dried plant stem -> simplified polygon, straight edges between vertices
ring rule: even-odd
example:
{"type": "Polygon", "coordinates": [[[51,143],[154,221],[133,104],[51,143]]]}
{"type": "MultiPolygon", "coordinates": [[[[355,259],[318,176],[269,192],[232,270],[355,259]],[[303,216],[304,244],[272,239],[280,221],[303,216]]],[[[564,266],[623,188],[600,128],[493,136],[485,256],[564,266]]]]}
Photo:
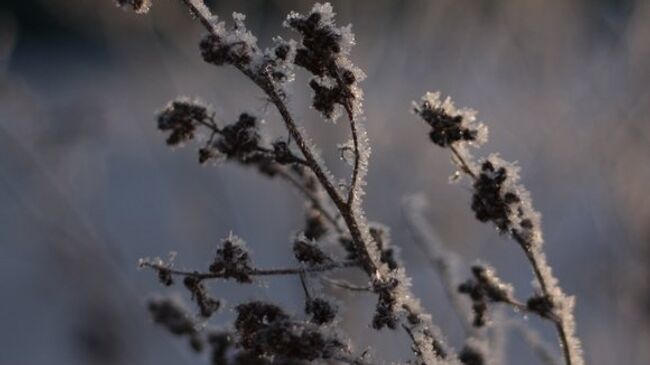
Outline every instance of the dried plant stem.
{"type": "MultiPolygon", "coordinates": [[[[341,269],[359,267],[359,263],[355,261],[347,261],[343,262],[336,262],[308,267],[269,269],[252,269],[245,273],[251,276],[267,276],[290,275],[303,275],[307,273],[323,272],[341,269]]],[[[174,269],[170,268],[167,264],[144,261],[139,265],[142,267],[148,267],[156,270],[168,272],[170,274],[182,276],[189,276],[200,280],[207,279],[225,278],[226,276],[222,273],[202,272],[174,269]]]]}
{"type": "MultiPolygon", "coordinates": [[[[354,115],[353,107],[349,104],[351,103],[346,101],[345,106],[346,113],[349,121],[353,144],[354,158],[353,170],[347,198],[347,206],[352,207],[358,195],[357,192],[359,184],[359,179],[361,159],[361,155],[359,145],[358,127],[354,115]]],[[[339,74],[338,81],[341,84],[340,76],[339,74]]]]}
{"type": "Polygon", "coordinates": [[[328,284],[344,289],[351,291],[364,292],[372,292],[372,287],[369,285],[365,286],[361,286],[350,283],[346,281],[341,280],[337,280],[326,277],[322,277],[322,281],[326,282],[328,284]]]}
{"type": "MultiPolygon", "coordinates": [[[[519,242],[522,240],[516,240],[524,252],[533,270],[537,282],[544,296],[548,298],[555,297],[549,290],[550,285],[547,281],[547,277],[541,272],[541,264],[542,260],[538,256],[538,252],[524,242],[519,242]]],[[[574,356],[571,352],[573,348],[570,345],[566,325],[562,319],[555,315],[545,317],[554,323],[561,345],[566,365],[573,365],[571,360],[574,356]]],[[[478,179],[477,173],[473,171],[467,162],[454,146],[449,146],[452,152],[455,160],[460,169],[468,175],[475,181],[478,179]]],[[[525,304],[512,300],[509,304],[522,311],[529,312],[525,304]]]]}
{"type": "Polygon", "coordinates": [[[404,212],[407,224],[413,236],[415,242],[418,246],[425,254],[427,259],[431,265],[438,273],[446,295],[451,303],[465,333],[469,334],[475,331],[471,323],[471,311],[461,301],[457,289],[460,282],[458,270],[459,258],[452,252],[444,247],[437,236],[423,216],[422,212],[424,200],[420,201],[417,197],[413,197],[405,201],[404,212]]]}
{"type": "Polygon", "coordinates": [[[276,107],[284,122],[286,127],[302,153],[309,167],[315,175],[341,214],[347,226],[354,243],[360,255],[360,261],[364,269],[369,276],[376,276],[378,273],[378,266],[372,258],[368,250],[368,246],[364,239],[359,223],[350,206],[343,198],[333,183],[326,174],[297,126],[284,101],[277,92],[270,78],[264,80],[260,80],[256,77],[245,70],[241,70],[263,89],[271,101],[276,107]]]}
{"type": "MultiPolygon", "coordinates": [[[[380,263],[375,261],[378,256],[373,250],[377,249],[369,236],[369,232],[365,232],[365,219],[360,212],[359,205],[361,176],[365,171],[363,150],[361,152],[360,129],[354,117],[354,109],[349,101],[344,105],[349,120],[354,147],[355,160],[348,194],[345,198],[326,172],[327,171],[310,146],[307,139],[297,125],[286,104],[283,95],[276,86],[271,75],[265,72],[256,72],[241,64],[236,63],[233,65],[252,81],[258,85],[278,111],[291,137],[296,143],[304,158],[304,163],[313,173],[341,215],[353,242],[358,259],[357,264],[361,266],[371,280],[375,280],[379,283],[390,280],[385,276],[380,263]]],[[[432,342],[435,356],[445,358],[447,351],[443,347],[442,342],[433,335],[434,329],[423,326],[417,336],[413,334],[411,329],[407,330],[420,356],[430,351],[422,349],[426,342],[432,342]]],[[[193,0],[181,0],[200,21],[207,30],[219,40],[220,36],[212,24],[210,11],[202,4],[201,10],[193,0]]],[[[421,313],[416,313],[411,311],[408,316],[420,319],[421,313]]],[[[337,82],[341,85],[342,81],[339,74],[337,82]]],[[[403,326],[408,329],[408,324],[403,326]]]]}
{"type": "Polygon", "coordinates": [[[279,168],[276,173],[296,188],[312,203],[314,208],[325,218],[338,233],[343,233],[343,229],[337,220],[326,208],[321,200],[318,196],[308,189],[285,169],[279,168]]]}

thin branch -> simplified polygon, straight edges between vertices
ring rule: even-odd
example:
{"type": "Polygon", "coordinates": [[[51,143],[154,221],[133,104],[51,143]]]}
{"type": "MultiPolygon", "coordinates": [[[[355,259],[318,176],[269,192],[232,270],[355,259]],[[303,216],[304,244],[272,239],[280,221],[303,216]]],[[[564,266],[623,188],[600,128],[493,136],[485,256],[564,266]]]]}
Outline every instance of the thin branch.
{"type": "MultiPolygon", "coordinates": [[[[350,183],[347,200],[347,205],[351,207],[353,206],[355,197],[357,196],[357,191],[359,182],[360,164],[361,156],[359,148],[359,139],[356,120],[355,120],[353,111],[349,101],[345,102],[345,108],[348,118],[353,142],[354,154],[354,163],[351,182],[350,183]]],[[[339,83],[342,84],[339,75],[339,83]]]]}
{"type": "Polygon", "coordinates": [[[372,292],[372,287],[368,285],[369,286],[361,286],[357,285],[341,280],[332,279],[327,277],[322,277],[321,280],[331,285],[351,291],[355,291],[372,292]]]}
{"type": "Polygon", "coordinates": [[[199,20],[204,27],[213,35],[217,35],[216,31],[213,24],[209,18],[211,15],[202,0],[200,0],[198,6],[195,1],[191,0],[180,0],[189,10],[192,15],[199,20]]]}
{"type": "MultiPolygon", "coordinates": [[[[223,136],[223,130],[219,128],[212,118],[208,118],[209,122],[202,120],[197,120],[197,122],[207,128],[211,131],[211,135],[208,141],[211,142],[216,134],[223,136]]],[[[256,145],[254,148],[254,151],[272,158],[274,159],[276,155],[274,150],[264,147],[256,145]]],[[[291,162],[289,163],[294,163],[306,166],[308,167],[308,163],[303,159],[295,155],[291,154],[291,162]]]]}
{"type": "Polygon", "coordinates": [[[454,145],[449,145],[449,147],[452,152],[456,162],[463,172],[467,174],[475,180],[478,178],[476,174],[471,168],[467,162],[458,151],[455,147],[454,145]]]}
{"type": "Polygon", "coordinates": [[[318,197],[318,196],[308,189],[299,181],[287,171],[280,167],[277,171],[278,175],[283,178],[299,190],[313,205],[316,210],[323,215],[323,216],[332,226],[339,234],[345,232],[338,222],[325,207],[322,201],[318,197]]]}
{"type": "Polygon", "coordinates": [[[308,288],[304,272],[300,272],[299,275],[300,282],[305,295],[306,300],[311,300],[311,296],[308,288]]]}
{"type": "Polygon", "coordinates": [[[558,354],[556,354],[551,345],[544,341],[540,334],[531,328],[522,324],[519,320],[510,320],[505,323],[507,327],[519,333],[521,337],[544,365],[558,365],[558,354]]]}
{"type": "Polygon", "coordinates": [[[425,254],[432,267],[439,273],[441,283],[445,289],[445,293],[450,301],[459,320],[464,330],[468,334],[474,331],[471,322],[471,317],[469,309],[463,304],[457,291],[457,287],[460,282],[457,268],[459,259],[454,253],[444,247],[439,238],[425,219],[422,212],[424,201],[418,202],[420,200],[416,196],[405,200],[404,214],[408,225],[413,236],[415,242],[418,246],[425,254]]]}
{"type": "Polygon", "coordinates": [[[277,109],[281,116],[284,122],[286,127],[298,146],[307,162],[309,167],[315,175],[341,214],[347,226],[354,243],[360,255],[360,261],[364,269],[368,275],[373,276],[377,275],[378,271],[378,267],[369,253],[367,244],[364,240],[358,221],[350,207],[340,194],[334,184],[325,173],[295,122],[282,98],[277,92],[271,79],[267,76],[265,79],[261,80],[246,69],[239,69],[263,89],[277,109]]]}
{"type": "MultiPolygon", "coordinates": [[[[299,275],[307,273],[323,272],[341,269],[359,267],[359,263],[356,261],[346,261],[342,262],[336,262],[308,267],[269,269],[252,269],[245,273],[252,276],[266,276],[289,275],[299,275]]],[[[222,278],[227,277],[222,273],[202,272],[182,270],[170,268],[167,264],[147,261],[142,261],[139,266],[151,268],[157,270],[163,270],[173,275],[186,276],[193,277],[200,280],[222,278]]]]}

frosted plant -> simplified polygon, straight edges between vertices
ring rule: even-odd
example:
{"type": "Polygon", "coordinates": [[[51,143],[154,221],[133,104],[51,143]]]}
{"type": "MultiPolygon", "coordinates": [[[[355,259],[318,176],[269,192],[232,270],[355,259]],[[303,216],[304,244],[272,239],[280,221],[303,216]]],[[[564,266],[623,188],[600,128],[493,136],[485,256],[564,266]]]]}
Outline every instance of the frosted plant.
{"type": "Polygon", "coordinates": [[[431,126],[430,138],[434,144],[451,150],[454,162],[460,171],[471,179],[473,190],[471,207],[480,222],[492,222],[500,233],[509,235],[521,247],[533,270],[538,293],[528,299],[525,304],[515,299],[511,287],[501,282],[495,275],[492,269],[474,266],[473,272],[475,279],[463,284],[458,290],[469,295],[474,302],[475,325],[481,325],[487,307],[486,300],[507,303],[524,312],[533,313],[554,323],[557,330],[565,360],[568,365],[580,365],[584,363],[580,341],[575,334],[575,322],[573,314],[574,298],[564,294],[552,272],[542,248],[543,244],[540,215],[533,207],[529,192],[519,182],[519,166],[501,159],[498,155],[493,154],[476,162],[470,152],[469,147],[476,147],[485,141],[487,134],[483,125],[476,123],[476,113],[467,109],[456,109],[449,97],[442,101],[439,93],[427,93],[418,104],[414,102],[413,112],[431,126]]]}
{"type": "MultiPolygon", "coordinates": [[[[331,4],[315,4],[306,15],[291,11],[283,24],[301,37],[296,41],[275,37],[273,48],[260,49],[256,37],[245,26],[245,14],[233,13],[231,22],[219,20],[201,0],[180,0],[207,31],[198,44],[204,62],[218,66],[232,66],[258,87],[278,112],[289,136],[267,138],[256,115],[244,112],[228,123],[216,119],[214,113],[198,100],[180,98],[171,102],[158,113],[157,128],[167,134],[166,143],[173,146],[199,143],[198,162],[224,161],[255,169],[268,178],[282,179],[302,193],[307,203],[304,229],[293,238],[293,251],[297,264],[287,268],[258,268],[242,239],[232,234],[221,241],[208,268],[203,271],[178,270],[170,261],[142,259],[139,266],[154,269],[163,285],[170,286],[180,277],[204,322],[222,308],[222,301],[211,296],[206,283],[210,280],[233,280],[243,285],[252,283],[265,276],[290,275],[299,276],[305,299],[304,316],[291,315],[273,303],[252,301],[234,306],[236,318],[231,330],[216,330],[197,322],[174,300],[154,299],[149,306],[153,319],[174,334],[187,337],[195,351],[210,350],[214,364],[277,363],[300,363],[323,360],[359,364],[372,362],[367,352],[355,353],[350,341],[338,327],[338,305],[316,290],[323,284],[347,290],[373,293],[377,299],[371,324],[374,329],[402,329],[410,340],[414,358],[406,362],[420,364],[488,364],[489,343],[478,328],[486,323],[488,302],[502,302],[520,307],[555,321],[568,339],[573,339],[569,323],[571,308],[547,269],[540,249],[541,235],[537,230],[539,219],[528,202],[527,194],[517,183],[512,167],[495,156],[476,165],[464,145],[482,143],[486,138],[487,128],[476,122],[475,111],[455,108],[450,99],[441,100],[439,94],[429,94],[415,109],[433,128],[430,138],[439,146],[451,148],[461,169],[475,179],[476,198],[473,207],[481,221],[494,221],[501,231],[510,233],[527,249],[541,276],[541,293],[524,304],[515,299],[512,287],[498,279],[493,270],[483,266],[474,268],[474,280],[464,283],[460,290],[473,298],[474,324],[462,350],[458,352],[448,345],[441,331],[411,291],[409,278],[397,248],[392,246],[388,227],[367,220],[363,207],[363,195],[370,153],[362,106],[363,94],[360,83],[366,76],[350,59],[355,39],[350,26],[338,27],[331,4]],[[352,167],[348,179],[333,177],[304,129],[289,110],[287,85],[295,80],[295,66],[305,69],[310,75],[308,83],[313,92],[311,106],[330,122],[344,117],[349,128],[349,141],[337,146],[343,158],[352,167]],[[352,284],[333,277],[340,270],[361,270],[365,275],[365,284],[352,284]],[[346,257],[328,249],[331,242],[339,244],[346,257]],[[199,132],[207,133],[207,138],[198,140],[199,132]],[[504,208],[516,203],[515,211],[504,208]]],[[[150,1],[119,1],[118,5],[143,14],[150,8],[150,1]]],[[[435,264],[442,268],[452,260],[450,255],[439,255],[435,264]]],[[[569,363],[579,364],[573,347],[569,363]]]]}

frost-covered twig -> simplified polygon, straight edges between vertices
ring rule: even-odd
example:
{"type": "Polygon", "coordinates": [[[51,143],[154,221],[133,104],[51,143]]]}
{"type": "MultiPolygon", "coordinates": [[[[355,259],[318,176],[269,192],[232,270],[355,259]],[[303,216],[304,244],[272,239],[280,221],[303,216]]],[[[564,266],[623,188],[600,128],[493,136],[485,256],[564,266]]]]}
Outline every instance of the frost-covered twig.
{"type": "MultiPolygon", "coordinates": [[[[192,139],[197,125],[207,126],[212,132],[199,157],[202,162],[221,156],[249,165],[257,166],[261,172],[272,176],[278,173],[277,164],[302,165],[311,171],[338,211],[345,225],[345,230],[339,240],[352,243],[344,246],[365,271],[372,283],[372,288],[379,298],[373,326],[378,329],[385,327],[395,328],[401,321],[415,342],[421,362],[433,364],[445,359],[454,362],[455,356],[445,345],[441,335],[410,290],[409,279],[395,257],[387,239],[380,243],[372,233],[362,208],[363,188],[370,150],[365,130],[360,122],[362,92],[357,83],[365,76],[348,58],[354,39],[349,27],[337,27],[334,22],[334,14],[330,4],[316,4],[308,15],[291,13],[284,24],[302,35],[301,43],[276,39],[277,47],[263,51],[258,48],[255,37],[245,28],[243,14],[233,14],[234,26],[227,30],[225,23],[217,21],[201,0],[181,0],[209,33],[201,42],[201,52],[205,61],[217,65],[228,64],[234,66],[259,87],[277,110],[291,138],[303,157],[292,155],[288,142],[274,144],[272,150],[260,145],[254,117],[243,113],[235,124],[220,128],[207,117],[206,110],[199,105],[177,101],[164,110],[159,119],[159,129],[169,132],[168,144],[178,144],[192,139]],[[309,71],[313,76],[309,84],[314,92],[313,107],[329,119],[334,119],[342,107],[349,121],[355,158],[348,192],[345,197],[312,145],[304,130],[299,127],[288,108],[283,84],[293,78],[291,71],[294,64],[309,71]]],[[[311,197],[313,205],[341,232],[334,217],[329,217],[323,205],[311,197]]],[[[253,271],[240,271],[235,273],[246,279],[253,271]]],[[[312,243],[304,242],[302,247],[312,247],[312,243]]],[[[137,4],[131,2],[126,4],[136,8],[137,4]]]]}
{"type": "Polygon", "coordinates": [[[508,319],[503,325],[507,328],[509,328],[518,333],[544,365],[559,365],[558,356],[550,344],[544,341],[540,334],[528,326],[525,325],[519,320],[508,319]]]}
{"type": "Polygon", "coordinates": [[[423,214],[423,211],[427,203],[425,198],[419,194],[405,198],[403,201],[403,212],[410,231],[414,237],[414,241],[425,254],[427,259],[440,276],[441,283],[449,300],[450,301],[461,324],[466,333],[470,334],[473,330],[471,323],[471,314],[468,308],[462,303],[457,289],[462,280],[460,274],[460,259],[454,252],[444,247],[441,240],[426,220],[423,214]]]}
{"type": "MultiPolygon", "coordinates": [[[[347,261],[345,262],[334,262],[316,266],[308,267],[286,268],[262,269],[255,268],[245,271],[246,275],[255,276],[299,275],[309,273],[326,272],[341,269],[359,267],[359,262],[347,261]]],[[[192,277],[201,280],[208,279],[227,278],[227,274],[216,272],[200,272],[192,270],[182,270],[170,268],[167,264],[154,260],[140,260],[139,267],[146,267],[165,272],[171,275],[175,275],[187,277],[192,277]]]]}
{"type": "MultiPolygon", "coordinates": [[[[533,207],[529,192],[519,183],[519,169],[514,164],[504,161],[497,155],[492,155],[476,164],[468,148],[482,144],[487,138],[487,128],[481,123],[476,123],[476,112],[470,109],[457,109],[449,97],[442,100],[439,93],[427,93],[422,99],[421,103],[414,103],[414,112],[431,126],[430,138],[437,146],[451,148],[454,162],[460,170],[471,178],[474,190],[472,208],[480,221],[494,223],[499,231],[512,237],[523,250],[532,268],[541,294],[531,297],[526,304],[526,308],[553,322],[557,330],[566,365],[580,365],[584,364],[580,342],[575,333],[575,326],[573,314],[574,298],[564,294],[552,272],[542,248],[543,242],[539,214],[533,207]]],[[[510,305],[521,306],[521,302],[510,305]]]]}

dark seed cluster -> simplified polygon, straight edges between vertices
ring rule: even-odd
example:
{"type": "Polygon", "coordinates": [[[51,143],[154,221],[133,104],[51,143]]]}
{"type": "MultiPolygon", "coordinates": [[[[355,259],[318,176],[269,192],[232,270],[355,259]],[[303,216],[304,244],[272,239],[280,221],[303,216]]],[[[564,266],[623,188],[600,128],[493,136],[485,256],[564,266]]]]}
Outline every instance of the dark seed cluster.
{"type": "Polygon", "coordinates": [[[307,208],[305,223],[305,227],[304,234],[307,239],[312,240],[318,240],[322,237],[327,233],[327,228],[324,219],[322,215],[318,210],[313,207],[307,208]]]}
{"type": "Polygon", "coordinates": [[[200,341],[194,323],[186,312],[179,304],[172,300],[167,298],[162,299],[153,299],[148,302],[148,310],[154,322],[166,328],[171,333],[178,336],[187,336],[193,348],[200,350],[200,341]]]}
{"type": "Polygon", "coordinates": [[[207,318],[209,317],[220,308],[221,304],[219,300],[213,298],[208,294],[207,290],[201,280],[191,276],[186,276],[183,282],[185,286],[190,292],[193,300],[197,303],[201,316],[207,318]]]}
{"type": "Polygon", "coordinates": [[[314,11],[306,16],[292,16],[287,21],[288,26],[300,33],[303,37],[301,46],[296,51],[295,64],[304,68],[316,76],[323,76],[327,75],[331,76],[331,69],[335,63],[338,56],[341,51],[341,44],[342,36],[339,30],[331,24],[322,21],[323,15],[319,11],[314,11]]]}
{"type": "Polygon", "coordinates": [[[481,327],[485,325],[487,321],[488,302],[510,302],[512,299],[512,289],[509,285],[505,284],[494,274],[493,270],[479,265],[472,266],[473,279],[469,279],[458,287],[459,293],[467,294],[471,299],[473,303],[472,307],[474,314],[473,326],[477,327],[481,327]]]}
{"type": "Polygon", "coordinates": [[[387,238],[387,233],[384,227],[379,226],[370,226],[370,233],[378,247],[380,254],[380,261],[388,266],[389,270],[396,270],[398,267],[396,256],[395,248],[389,246],[389,241],[387,238]]]}
{"type": "Polygon", "coordinates": [[[297,48],[294,63],[310,72],[315,76],[309,84],[314,92],[313,107],[329,119],[333,118],[336,104],[341,105],[346,108],[351,106],[353,101],[356,97],[352,89],[358,78],[353,70],[340,66],[337,61],[342,57],[343,41],[343,33],[341,29],[336,27],[330,19],[324,20],[325,16],[315,8],[310,14],[306,16],[295,14],[289,17],[286,23],[289,27],[303,35],[301,45],[297,48]]]}
{"type": "Polygon", "coordinates": [[[335,319],[338,309],[335,305],[328,301],[324,299],[320,298],[314,298],[306,300],[305,312],[311,316],[311,321],[317,325],[321,325],[331,323],[335,319]]]}
{"type": "Polygon", "coordinates": [[[208,63],[220,66],[228,64],[240,67],[243,67],[249,64],[255,51],[248,43],[241,41],[229,42],[225,42],[223,37],[211,33],[208,34],[200,41],[199,46],[202,57],[208,63]]]}
{"type": "Polygon", "coordinates": [[[196,330],[200,325],[194,322],[181,306],[173,300],[165,298],[149,300],[148,308],[154,322],[164,327],[171,333],[178,336],[187,337],[191,348],[196,352],[200,352],[207,348],[210,354],[210,364],[215,365],[249,365],[253,364],[264,365],[274,364],[279,365],[293,365],[304,364],[304,362],[296,360],[275,358],[272,361],[239,347],[236,341],[237,335],[226,331],[206,330],[196,330]]]}
{"type": "Polygon", "coordinates": [[[397,306],[397,299],[395,290],[399,284],[397,279],[392,278],[388,280],[380,282],[375,282],[373,290],[378,296],[378,300],[372,322],[373,328],[380,329],[386,327],[393,329],[397,328],[398,320],[397,312],[399,309],[397,306]]]}
{"type": "Polygon", "coordinates": [[[322,82],[316,79],[312,79],[309,84],[314,92],[312,107],[323,114],[326,118],[330,119],[334,116],[336,104],[339,104],[344,106],[348,104],[350,100],[354,98],[348,85],[342,84],[338,84],[334,86],[327,86],[322,82]]]}
{"type": "Polygon", "coordinates": [[[474,192],[471,207],[475,214],[476,218],[482,222],[492,221],[501,233],[509,232],[521,244],[525,247],[532,245],[535,227],[532,218],[527,216],[522,204],[522,199],[516,190],[504,186],[512,173],[504,166],[499,166],[488,159],[481,164],[481,170],[474,183],[474,192]]]}
{"type": "Polygon", "coordinates": [[[220,132],[221,137],[215,141],[214,146],[217,150],[228,158],[238,158],[245,159],[251,153],[255,151],[258,147],[260,136],[257,129],[257,118],[247,113],[242,113],[239,117],[237,122],[226,126],[220,132]]]}
{"type": "Polygon", "coordinates": [[[459,359],[463,364],[468,365],[486,365],[486,360],[482,352],[469,345],[465,345],[462,349],[459,354],[459,359]]]}
{"type": "Polygon", "coordinates": [[[195,102],[183,100],[177,100],[171,102],[168,106],[159,113],[157,119],[158,129],[169,134],[166,141],[168,145],[175,146],[193,139],[195,131],[199,123],[209,118],[207,108],[195,102]]]}
{"type": "Polygon", "coordinates": [[[304,237],[298,237],[294,242],[293,251],[295,256],[297,260],[303,263],[310,265],[319,265],[327,263],[332,262],[332,260],[328,255],[324,253],[318,245],[310,241],[304,237]]]}
{"type": "Polygon", "coordinates": [[[158,278],[162,285],[169,286],[173,285],[174,281],[170,269],[166,268],[161,268],[159,269],[158,270],[158,278]]]}
{"type": "Polygon", "coordinates": [[[540,295],[535,295],[528,299],[526,305],[527,309],[532,312],[536,313],[542,317],[548,318],[553,316],[555,306],[552,300],[548,296],[540,295]]]}
{"type": "Polygon", "coordinates": [[[446,147],[460,141],[476,141],[478,134],[478,130],[470,128],[464,124],[463,115],[460,114],[454,115],[449,114],[442,106],[436,105],[432,105],[429,101],[425,100],[415,109],[415,112],[430,125],[432,129],[429,135],[432,142],[441,147],[446,147]]]}
{"type": "Polygon", "coordinates": [[[337,338],[326,335],[316,326],[305,323],[294,321],[277,306],[259,301],[247,302],[236,307],[237,316],[235,327],[239,336],[241,346],[256,355],[261,356],[278,356],[295,359],[312,361],[318,359],[329,359],[345,347],[337,338]]]}
{"type": "Polygon", "coordinates": [[[209,268],[210,272],[220,274],[225,278],[233,278],[241,283],[249,283],[253,281],[250,275],[251,269],[251,261],[248,252],[241,241],[235,237],[231,237],[222,241],[221,245],[217,250],[215,258],[209,268]]]}

